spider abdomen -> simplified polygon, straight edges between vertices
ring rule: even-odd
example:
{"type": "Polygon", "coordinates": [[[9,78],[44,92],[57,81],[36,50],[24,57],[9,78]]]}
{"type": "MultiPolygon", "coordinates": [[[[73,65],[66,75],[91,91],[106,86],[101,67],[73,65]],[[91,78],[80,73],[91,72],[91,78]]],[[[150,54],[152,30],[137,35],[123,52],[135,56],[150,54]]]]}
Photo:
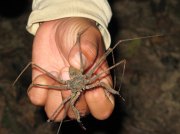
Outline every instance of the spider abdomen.
{"type": "Polygon", "coordinates": [[[72,92],[75,92],[80,91],[80,92],[84,90],[82,89],[84,89],[86,85],[85,80],[85,76],[83,75],[79,75],[73,78],[74,79],[69,80],[67,84],[68,84],[68,86],[72,92]]]}

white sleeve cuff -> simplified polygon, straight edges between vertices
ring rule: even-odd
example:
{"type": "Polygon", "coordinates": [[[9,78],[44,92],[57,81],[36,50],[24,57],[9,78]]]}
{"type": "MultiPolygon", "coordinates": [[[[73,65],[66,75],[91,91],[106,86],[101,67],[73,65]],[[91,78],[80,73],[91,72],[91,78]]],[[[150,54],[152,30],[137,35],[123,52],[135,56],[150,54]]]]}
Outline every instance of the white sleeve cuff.
{"type": "Polygon", "coordinates": [[[40,22],[58,19],[68,17],[82,17],[91,19],[95,21],[98,25],[98,27],[103,37],[106,48],[108,48],[109,47],[111,42],[111,38],[108,30],[107,29],[109,23],[112,15],[111,9],[107,1],[108,0],[33,0],[32,10],[33,10],[30,15],[29,18],[27,25],[27,29],[30,33],[35,34],[39,26],[40,22]]]}

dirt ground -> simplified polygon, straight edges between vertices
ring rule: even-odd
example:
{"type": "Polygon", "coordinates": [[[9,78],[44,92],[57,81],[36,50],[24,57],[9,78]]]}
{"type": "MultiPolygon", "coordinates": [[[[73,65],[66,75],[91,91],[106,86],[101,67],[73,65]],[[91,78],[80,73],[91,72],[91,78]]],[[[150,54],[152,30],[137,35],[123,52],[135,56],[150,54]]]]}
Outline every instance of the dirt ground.
{"type": "MultiPolygon", "coordinates": [[[[152,38],[141,40],[136,40],[123,43],[115,50],[116,62],[123,59],[127,60],[125,76],[122,84],[121,93],[126,101],[124,102],[117,97],[116,100],[116,107],[111,117],[104,121],[99,121],[90,116],[81,119],[87,128],[85,133],[75,121],[67,122],[63,123],[62,128],[62,134],[82,133],[93,134],[176,134],[180,134],[180,41],[179,37],[180,31],[180,2],[177,0],[112,0],[110,2],[113,12],[113,17],[109,28],[112,38],[112,46],[119,40],[150,35],[163,34],[166,36],[152,38]]],[[[26,64],[31,61],[31,49],[33,38],[25,29],[26,24],[31,8],[31,3],[25,0],[22,2],[12,2],[9,11],[7,6],[6,2],[0,6],[0,134],[51,134],[56,133],[59,124],[52,124],[46,123],[46,116],[43,109],[32,105],[27,97],[26,90],[31,81],[31,70],[26,71],[18,82],[15,87],[12,87],[12,83],[26,64]]],[[[117,87],[121,82],[121,74],[122,68],[118,68],[114,71],[118,72],[117,79],[117,87]]]]}

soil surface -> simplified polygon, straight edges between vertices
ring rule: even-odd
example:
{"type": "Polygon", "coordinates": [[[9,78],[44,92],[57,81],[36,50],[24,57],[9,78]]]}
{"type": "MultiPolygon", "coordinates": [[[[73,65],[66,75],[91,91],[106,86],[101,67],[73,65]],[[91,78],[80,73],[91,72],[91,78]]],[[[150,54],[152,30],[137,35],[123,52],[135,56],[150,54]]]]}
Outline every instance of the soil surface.
{"type": "MultiPolygon", "coordinates": [[[[164,34],[164,36],[130,41],[124,42],[115,49],[115,58],[116,62],[126,58],[127,61],[125,75],[122,83],[121,80],[122,71],[123,67],[120,67],[115,70],[117,79],[117,87],[121,85],[121,94],[126,100],[124,103],[118,96],[116,99],[116,107],[111,117],[103,121],[99,121],[90,116],[81,119],[87,128],[86,133],[81,129],[76,121],[68,121],[63,123],[61,130],[63,134],[81,133],[96,134],[180,134],[180,36],[180,2],[177,0],[113,0],[110,2],[113,12],[113,17],[109,27],[112,38],[112,47],[119,39],[129,39],[137,37],[160,34],[164,34]]],[[[0,7],[0,134],[55,134],[60,124],[46,123],[47,118],[43,108],[32,105],[29,100],[26,93],[28,86],[31,82],[31,69],[27,70],[19,80],[15,87],[12,87],[12,84],[20,72],[31,60],[31,49],[33,40],[33,36],[28,33],[25,29],[28,17],[31,10],[31,1],[25,0],[20,3],[16,0],[13,2],[9,0],[2,0],[5,1],[0,7]],[[6,2],[10,1],[10,7],[6,2]],[[10,8],[8,11],[6,7],[10,8]]]]}

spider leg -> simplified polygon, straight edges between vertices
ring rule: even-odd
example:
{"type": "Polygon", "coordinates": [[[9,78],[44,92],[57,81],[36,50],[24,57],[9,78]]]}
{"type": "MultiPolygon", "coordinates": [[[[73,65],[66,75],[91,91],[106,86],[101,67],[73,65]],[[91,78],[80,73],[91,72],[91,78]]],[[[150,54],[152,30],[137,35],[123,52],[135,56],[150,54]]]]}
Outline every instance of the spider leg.
{"type": "Polygon", "coordinates": [[[94,83],[90,85],[86,86],[86,90],[91,90],[93,88],[99,87],[103,87],[105,90],[105,94],[109,99],[109,96],[107,92],[112,93],[110,94],[118,95],[124,102],[124,99],[120,94],[119,92],[115,90],[111,87],[106,84],[107,83],[101,82],[96,82],[98,83],[94,83]]]}
{"type": "Polygon", "coordinates": [[[50,89],[61,90],[68,90],[68,85],[47,85],[37,84],[31,83],[27,91],[28,93],[29,91],[32,87],[48,88],[50,89]]]}
{"type": "Polygon", "coordinates": [[[88,83],[92,83],[96,81],[98,79],[99,79],[102,74],[107,72],[112,69],[113,69],[118,66],[122,64],[123,64],[123,70],[122,79],[124,76],[125,68],[126,62],[125,58],[124,60],[122,60],[112,66],[98,74],[95,75],[88,80],[88,83]]]}
{"type": "Polygon", "coordinates": [[[156,37],[163,36],[163,34],[156,34],[158,35],[153,35],[141,37],[137,37],[129,39],[126,39],[120,40],[111,48],[107,49],[107,50],[102,57],[98,60],[97,61],[93,67],[92,66],[92,70],[91,68],[87,73],[87,77],[90,78],[98,67],[101,65],[104,60],[106,60],[107,56],[111,53],[112,53],[115,48],[120,44],[124,42],[132,41],[133,40],[144,39],[156,37]]]}
{"type": "Polygon", "coordinates": [[[76,44],[77,44],[79,48],[80,60],[80,72],[83,73],[83,60],[81,47],[80,42],[80,38],[83,33],[82,31],[82,33],[78,33],[77,38],[76,44]]]}
{"type": "Polygon", "coordinates": [[[20,73],[13,83],[13,87],[15,84],[21,76],[27,69],[31,64],[33,68],[34,67],[43,72],[48,76],[54,80],[60,83],[64,84],[68,83],[66,81],[59,79],[58,79],[53,75],[38,65],[32,62],[29,62],[25,67],[20,73]]]}
{"type": "MultiPolygon", "coordinates": [[[[114,84],[113,88],[115,89],[116,83],[116,74],[115,76],[116,72],[115,74],[116,70],[116,67],[113,71],[113,86],[114,84]]],[[[113,65],[117,64],[115,63],[114,52],[112,50],[112,59],[113,65]]]]}
{"type": "Polygon", "coordinates": [[[64,99],[58,107],[53,113],[51,116],[47,121],[47,122],[51,122],[51,121],[55,120],[55,119],[57,115],[60,111],[65,103],[66,103],[70,100],[72,96],[70,94],[70,96],[64,99]]]}
{"type": "MultiPolygon", "coordinates": [[[[62,119],[59,124],[59,126],[56,134],[61,134],[60,130],[61,130],[62,123],[64,122],[64,119],[62,119]]],[[[66,108],[65,110],[64,108],[65,112],[66,114],[67,112],[66,108]]]]}
{"type": "Polygon", "coordinates": [[[61,127],[63,122],[63,119],[60,123],[56,134],[59,134],[60,132],[61,127]]]}
{"type": "Polygon", "coordinates": [[[80,125],[82,129],[86,130],[86,129],[82,123],[80,119],[80,114],[78,110],[75,106],[75,104],[78,98],[80,97],[81,93],[82,92],[78,92],[76,93],[75,93],[73,98],[72,98],[70,103],[73,111],[76,116],[76,119],[77,121],[80,125]]]}
{"type": "Polygon", "coordinates": [[[101,65],[104,60],[106,60],[107,56],[114,50],[111,48],[109,48],[101,58],[96,62],[95,63],[95,64],[86,74],[88,78],[92,78],[91,77],[97,68],[101,65]]]}
{"type": "Polygon", "coordinates": [[[126,100],[120,95],[119,91],[114,90],[113,88],[109,86],[105,83],[104,82],[100,82],[100,86],[104,87],[107,91],[113,94],[117,95],[124,101],[126,100]]]}
{"type": "Polygon", "coordinates": [[[62,84],[66,84],[67,81],[66,81],[59,79],[58,79],[53,75],[49,72],[44,69],[38,65],[33,63],[31,63],[32,65],[33,66],[40,70],[40,71],[44,71],[42,72],[47,73],[45,74],[54,80],[62,84]]]}
{"type": "Polygon", "coordinates": [[[78,45],[79,49],[80,59],[80,71],[82,74],[84,70],[83,67],[83,60],[81,47],[80,43],[81,35],[84,34],[85,31],[91,27],[88,27],[86,28],[77,34],[77,39],[75,45],[78,45]]]}

